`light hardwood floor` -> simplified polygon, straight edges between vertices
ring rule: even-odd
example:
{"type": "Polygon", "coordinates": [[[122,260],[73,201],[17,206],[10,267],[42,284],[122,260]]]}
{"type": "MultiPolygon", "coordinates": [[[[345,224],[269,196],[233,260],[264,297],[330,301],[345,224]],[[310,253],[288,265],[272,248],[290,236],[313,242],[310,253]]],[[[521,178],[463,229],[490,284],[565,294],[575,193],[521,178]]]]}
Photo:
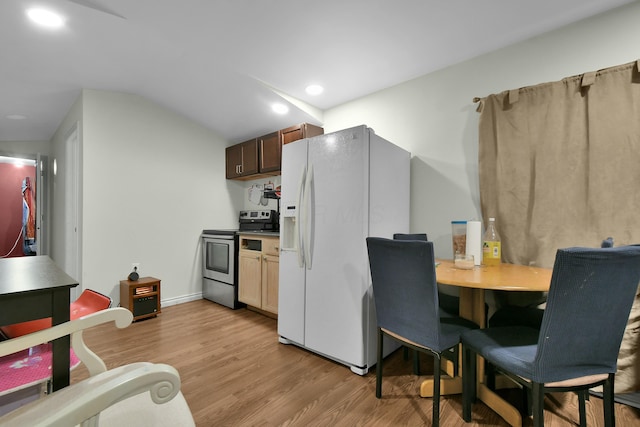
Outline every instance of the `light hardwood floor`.
{"type": "MultiPolygon", "coordinates": [[[[404,361],[400,350],[386,358],[382,400],[375,397],[375,369],[365,376],[355,375],[346,367],[296,347],[278,343],[277,321],[246,309],[231,310],[206,300],[201,300],[164,308],[158,317],[137,322],[120,331],[112,325],[102,325],[85,332],[86,343],[112,367],[137,361],[167,362],[181,373],[183,393],[199,427],[220,426],[431,426],[432,399],[418,397],[421,378],[412,375],[412,361],[404,361]]],[[[506,426],[505,422],[482,403],[474,405],[473,423],[465,424],[461,417],[461,395],[441,399],[441,426],[506,426]]],[[[555,427],[576,425],[577,417],[576,400],[566,393],[546,400],[545,425],[555,427]]],[[[616,405],[617,426],[640,426],[640,411],[621,405],[616,405]]],[[[601,400],[593,398],[587,404],[588,426],[603,426],[601,400]]],[[[87,377],[86,369],[81,366],[72,372],[72,382],[87,377]]],[[[429,374],[432,361],[423,357],[422,371],[429,374]]],[[[532,425],[527,418],[524,425],[532,425]]]]}

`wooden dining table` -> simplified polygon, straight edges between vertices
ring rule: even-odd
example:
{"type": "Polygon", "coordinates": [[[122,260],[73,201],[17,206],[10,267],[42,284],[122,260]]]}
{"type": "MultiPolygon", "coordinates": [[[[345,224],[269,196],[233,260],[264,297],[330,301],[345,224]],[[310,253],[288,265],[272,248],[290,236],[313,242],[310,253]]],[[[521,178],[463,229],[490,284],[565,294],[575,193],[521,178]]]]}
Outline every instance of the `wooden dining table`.
{"type": "MultiPolygon", "coordinates": [[[[552,269],[503,263],[493,266],[476,266],[471,269],[461,269],[454,267],[453,261],[449,260],[437,259],[438,265],[436,269],[436,278],[438,283],[458,287],[460,298],[459,306],[460,316],[473,321],[482,328],[486,327],[485,291],[548,291],[551,281],[552,269]]],[[[484,373],[483,364],[479,363],[477,372],[478,376],[478,390],[477,397],[493,410],[501,416],[512,426],[522,426],[522,418],[520,412],[484,384],[484,373]]],[[[441,377],[441,395],[462,393],[462,377],[441,377]]],[[[421,384],[420,395],[424,397],[433,397],[433,378],[428,378],[421,384]]]]}
{"type": "MultiPolygon", "coordinates": [[[[69,321],[70,292],[71,288],[78,286],[78,281],[70,277],[62,270],[47,256],[31,256],[0,259],[0,326],[48,317],[52,317],[52,326],[69,321]]],[[[70,357],[70,336],[65,336],[52,342],[53,361],[52,366],[52,392],[69,385],[70,375],[69,371],[70,357]]]]}

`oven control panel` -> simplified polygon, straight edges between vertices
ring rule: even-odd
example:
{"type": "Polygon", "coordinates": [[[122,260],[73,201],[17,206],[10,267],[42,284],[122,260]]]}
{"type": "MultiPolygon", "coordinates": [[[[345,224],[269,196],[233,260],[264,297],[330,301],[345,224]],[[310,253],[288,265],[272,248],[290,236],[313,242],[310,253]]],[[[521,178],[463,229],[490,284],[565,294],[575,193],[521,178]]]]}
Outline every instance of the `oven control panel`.
{"type": "Polygon", "coordinates": [[[258,230],[278,230],[279,216],[275,210],[241,210],[239,216],[239,225],[241,231],[258,230]]]}
{"type": "Polygon", "coordinates": [[[273,210],[241,210],[239,216],[240,221],[246,220],[254,222],[257,221],[268,221],[276,216],[276,212],[273,210]]]}

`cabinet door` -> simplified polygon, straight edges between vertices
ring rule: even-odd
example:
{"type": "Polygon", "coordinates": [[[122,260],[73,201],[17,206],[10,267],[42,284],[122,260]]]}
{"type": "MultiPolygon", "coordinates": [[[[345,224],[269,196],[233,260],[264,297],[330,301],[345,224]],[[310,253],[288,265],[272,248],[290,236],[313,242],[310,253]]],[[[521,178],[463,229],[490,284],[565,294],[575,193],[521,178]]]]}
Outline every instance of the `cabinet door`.
{"type": "Polygon", "coordinates": [[[305,123],[293,126],[288,128],[281,130],[281,135],[282,145],[301,139],[315,136],[320,135],[324,133],[323,128],[310,124],[305,123]]]}
{"type": "Polygon", "coordinates": [[[264,255],[263,258],[262,285],[262,309],[272,313],[277,314],[278,310],[278,294],[279,272],[279,257],[270,255],[264,255]]]}
{"type": "Polygon", "coordinates": [[[282,130],[281,133],[282,145],[286,144],[303,138],[303,129],[301,125],[297,125],[282,130]]]}
{"type": "Polygon", "coordinates": [[[227,147],[225,150],[226,164],[226,178],[229,179],[236,178],[241,176],[242,156],[242,144],[238,144],[233,146],[227,147]]]}
{"type": "Polygon", "coordinates": [[[258,144],[257,137],[253,139],[242,143],[242,161],[241,176],[256,174],[258,173],[258,144]]]}
{"type": "Polygon", "coordinates": [[[239,253],[239,273],[238,282],[239,301],[255,307],[261,308],[262,303],[262,268],[261,253],[257,251],[247,251],[241,250],[239,253]]]}
{"type": "Polygon", "coordinates": [[[281,169],[281,149],[280,132],[274,132],[272,133],[258,138],[259,147],[260,165],[259,165],[261,173],[267,172],[278,171],[281,169]]]}

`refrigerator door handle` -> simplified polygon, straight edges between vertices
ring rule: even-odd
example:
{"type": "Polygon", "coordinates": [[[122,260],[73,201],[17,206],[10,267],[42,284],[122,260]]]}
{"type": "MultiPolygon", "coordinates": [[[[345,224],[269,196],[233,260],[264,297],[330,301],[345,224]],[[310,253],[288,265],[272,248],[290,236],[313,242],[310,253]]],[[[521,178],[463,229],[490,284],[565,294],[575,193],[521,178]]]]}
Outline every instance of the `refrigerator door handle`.
{"type": "Polygon", "coordinates": [[[304,188],[306,177],[306,168],[303,166],[298,188],[295,216],[295,237],[298,265],[300,268],[304,268],[305,259],[304,254],[303,232],[304,230],[302,222],[304,217],[301,213],[304,192],[304,188]]]}
{"type": "Polygon", "coordinates": [[[304,193],[304,214],[304,239],[303,237],[305,262],[307,270],[311,270],[312,264],[312,231],[314,227],[314,223],[315,219],[313,206],[313,192],[314,180],[313,165],[310,163],[307,172],[304,193]]]}

